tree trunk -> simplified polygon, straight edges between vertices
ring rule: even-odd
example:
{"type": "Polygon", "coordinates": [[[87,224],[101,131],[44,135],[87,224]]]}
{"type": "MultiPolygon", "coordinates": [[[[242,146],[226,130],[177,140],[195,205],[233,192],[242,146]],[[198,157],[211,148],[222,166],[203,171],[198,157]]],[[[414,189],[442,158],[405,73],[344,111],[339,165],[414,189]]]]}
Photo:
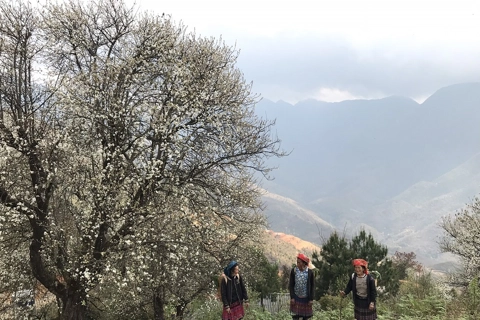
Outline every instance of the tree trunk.
{"type": "Polygon", "coordinates": [[[77,292],[73,292],[67,296],[63,301],[63,308],[61,318],[63,320],[86,320],[87,311],[86,300],[77,292]]]}
{"type": "Polygon", "coordinates": [[[176,319],[184,319],[184,314],[185,306],[183,305],[177,305],[176,308],[176,319]]]}
{"type": "Polygon", "coordinates": [[[154,293],[153,297],[154,313],[154,319],[157,320],[166,320],[164,310],[164,305],[163,292],[163,288],[157,288],[157,289],[154,293]]]}

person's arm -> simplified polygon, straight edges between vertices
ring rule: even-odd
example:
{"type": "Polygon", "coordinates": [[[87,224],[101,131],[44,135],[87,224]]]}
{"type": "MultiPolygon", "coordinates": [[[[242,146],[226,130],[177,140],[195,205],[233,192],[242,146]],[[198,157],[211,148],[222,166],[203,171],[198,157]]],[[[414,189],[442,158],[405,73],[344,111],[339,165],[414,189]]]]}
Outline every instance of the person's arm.
{"type": "Polygon", "coordinates": [[[369,306],[369,310],[374,310],[376,307],[376,299],[377,293],[375,284],[375,280],[369,274],[368,277],[368,285],[367,287],[369,291],[368,293],[369,297],[369,302],[370,300],[369,306]]]}
{"type": "Polygon", "coordinates": [[[224,308],[229,307],[229,305],[227,297],[227,281],[225,277],[223,277],[221,281],[221,295],[224,308]]]}
{"type": "Polygon", "coordinates": [[[293,299],[294,299],[294,294],[295,278],[294,269],[293,267],[290,273],[289,288],[290,298],[293,299]]]}
{"type": "Polygon", "coordinates": [[[352,291],[353,287],[353,280],[354,279],[350,278],[348,283],[345,289],[343,290],[345,291],[341,291],[342,296],[343,295],[347,295],[352,291]]]}
{"type": "Polygon", "coordinates": [[[375,284],[375,280],[370,275],[370,291],[369,293],[370,297],[370,301],[376,303],[377,292],[375,284]]]}
{"type": "Polygon", "coordinates": [[[313,271],[309,269],[309,291],[308,293],[309,301],[313,301],[315,296],[315,275],[313,271]]]}
{"type": "Polygon", "coordinates": [[[248,303],[248,296],[246,288],[243,281],[243,277],[239,276],[240,285],[242,293],[243,301],[246,303],[248,303]]]}

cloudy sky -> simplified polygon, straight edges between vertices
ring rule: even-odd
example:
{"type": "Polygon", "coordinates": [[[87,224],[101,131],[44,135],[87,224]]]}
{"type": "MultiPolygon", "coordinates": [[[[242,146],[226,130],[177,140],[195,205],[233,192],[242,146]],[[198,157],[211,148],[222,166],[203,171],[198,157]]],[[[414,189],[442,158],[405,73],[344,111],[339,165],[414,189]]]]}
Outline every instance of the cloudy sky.
{"type": "Polygon", "coordinates": [[[480,0],[293,0],[289,1],[251,0],[236,1],[218,0],[137,0],[137,5],[142,9],[171,15],[174,21],[181,21],[191,30],[203,36],[221,37],[230,45],[235,46],[241,51],[238,64],[248,81],[252,81],[254,91],[273,101],[282,100],[293,103],[310,98],[329,101],[363,98],[369,99],[395,95],[410,97],[421,102],[441,87],[464,82],[480,81],[480,0]]]}

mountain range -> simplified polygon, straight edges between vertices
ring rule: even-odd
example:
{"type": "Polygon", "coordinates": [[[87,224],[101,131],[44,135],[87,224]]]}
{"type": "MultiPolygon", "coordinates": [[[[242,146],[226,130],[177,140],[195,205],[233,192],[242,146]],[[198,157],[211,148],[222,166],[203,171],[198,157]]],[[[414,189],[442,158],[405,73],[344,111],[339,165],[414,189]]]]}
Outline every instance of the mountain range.
{"type": "Polygon", "coordinates": [[[260,117],[275,120],[275,132],[288,156],[269,160],[268,165],[278,168],[273,171],[274,180],[264,181],[262,186],[265,190],[266,215],[272,230],[291,234],[320,245],[334,229],[351,237],[362,228],[372,233],[376,239],[389,247],[390,251],[415,252],[419,260],[430,267],[443,266],[456,260],[451,255],[440,252],[438,242],[443,234],[439,225],[443,216],[453,214],[470,202],[480,191],[480,83],[464,83],[441,88],[421,104],[406,97],[394,96],[376,100],[355,100],[332,103],[313,100],[302,101],[294,105],[282,101],[274,102],[264,99],[257,104],[256,112],[260,117]]]}

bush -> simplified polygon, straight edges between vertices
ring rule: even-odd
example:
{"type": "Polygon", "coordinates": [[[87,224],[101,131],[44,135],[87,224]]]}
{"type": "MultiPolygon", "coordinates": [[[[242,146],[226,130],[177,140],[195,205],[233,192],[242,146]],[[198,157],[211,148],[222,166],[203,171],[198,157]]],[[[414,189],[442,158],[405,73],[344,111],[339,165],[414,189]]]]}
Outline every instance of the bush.
{"type": "Polygon", "coordinates": [[[320,309],[325,311],[326,310],[338,310],[345,306],[345,305],[349,303],[350,299],[346,298],[343,298],[339,296],[324,295],[319,299],[320,309]]]}

